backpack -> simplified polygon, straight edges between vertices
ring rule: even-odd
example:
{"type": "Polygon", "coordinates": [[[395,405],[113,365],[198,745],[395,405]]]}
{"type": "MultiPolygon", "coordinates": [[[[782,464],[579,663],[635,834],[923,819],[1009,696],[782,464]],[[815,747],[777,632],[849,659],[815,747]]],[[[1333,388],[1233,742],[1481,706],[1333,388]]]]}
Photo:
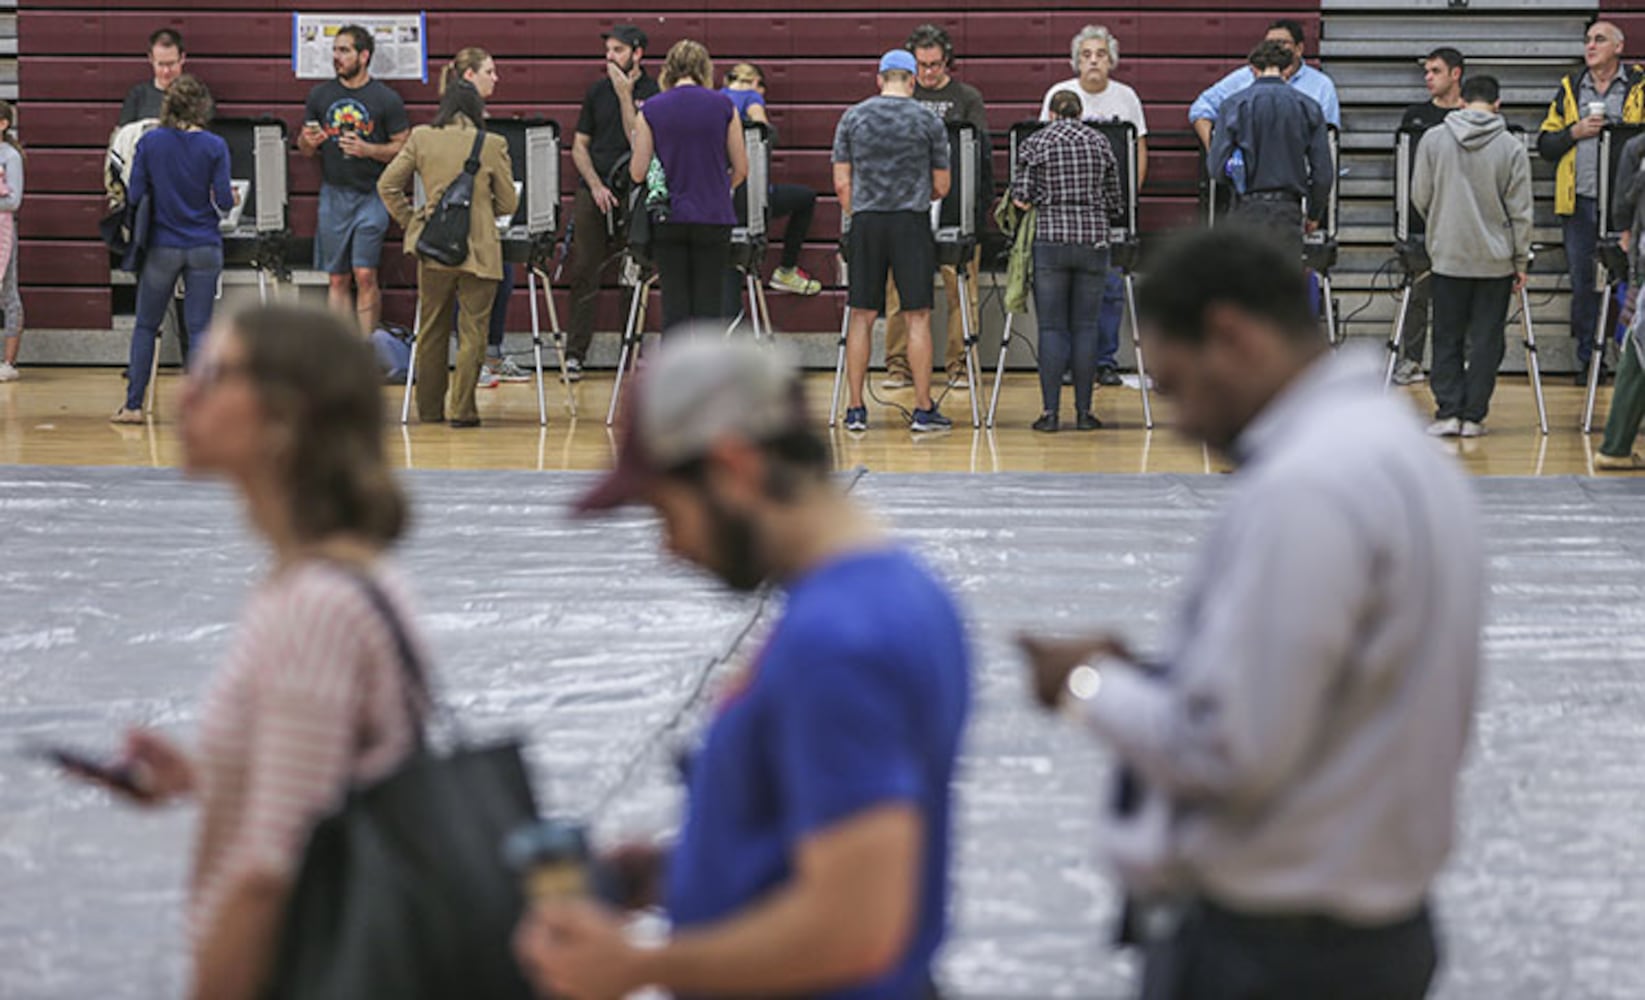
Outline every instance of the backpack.
{"type": "Polygon", "coordinates": [[[138,141],[148,132],[158,126],[158,119],[146,118],[117,127],[111,134],[106,153],[104,174],[107,210],[99,225],[100,234],[108,248],[117,255],[125,255],[131,247],[135,222],[128,198],[130,178],[138,141]]]}
{"type": "Polygon", "coordinates": [[[405,327],[393,324],[383,324],[372,333],[371,342],[386,382],[390,384],[397,384],[404,381],[410,368],[414,337],[411,331],[405,327]]]}
{"type": "Polygon", "coordinates": [[[470,217],[474,193],[474,180],[479,168],[482,148],[487,132],[480,126],[462,171],[445,189],[427,221],[416,243],[415,250],[420,257],[450,267],[461,266],[469,256],[470,217]]]}

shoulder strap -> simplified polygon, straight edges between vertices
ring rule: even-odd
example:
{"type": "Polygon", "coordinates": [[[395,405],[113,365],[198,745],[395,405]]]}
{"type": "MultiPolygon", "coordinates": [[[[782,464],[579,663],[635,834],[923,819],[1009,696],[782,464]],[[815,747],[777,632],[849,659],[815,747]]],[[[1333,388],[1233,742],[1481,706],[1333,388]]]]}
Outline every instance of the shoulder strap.
{"type": "Polygon", "coordinates": [[[482,124],[477,123],[477,133],[471,149],[470,154],[464,165],[464,171],[470,175],[475,175],[479,168],[484,142],[488,134],[482,124]]]}
{"type": "Polygon", "coordinates": [[[412,643],[400,615],[375,579],[357,567],[343,567],[356,581],[392,637],[401,665],[403,698],[415,745],[420,748],[426,745],[425,715],[436,712],[451,726],[452,721],[449,711],[433,698],[424,664],[412,643]]]}

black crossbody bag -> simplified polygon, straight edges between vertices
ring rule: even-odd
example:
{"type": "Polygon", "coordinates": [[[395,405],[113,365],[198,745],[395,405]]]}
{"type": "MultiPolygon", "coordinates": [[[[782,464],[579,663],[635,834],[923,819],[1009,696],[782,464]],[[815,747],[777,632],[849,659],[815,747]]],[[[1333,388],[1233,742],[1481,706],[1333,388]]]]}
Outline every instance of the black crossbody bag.
{"type": "Polygon", "coordinates": [[[460,266],[468,259],[471,212],[474,194],[475,177],[479,168],[482,149],[487,133],[483,127],[479,127],[472,148],[461,173],[446,187],[418,238],[415,249],[420,257],[450,267],[460,266]]]}

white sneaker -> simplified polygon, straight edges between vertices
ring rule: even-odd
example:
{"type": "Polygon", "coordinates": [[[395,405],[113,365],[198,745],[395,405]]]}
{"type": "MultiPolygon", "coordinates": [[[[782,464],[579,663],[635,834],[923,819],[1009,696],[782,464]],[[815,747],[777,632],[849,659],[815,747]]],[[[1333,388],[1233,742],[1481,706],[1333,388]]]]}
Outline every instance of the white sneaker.
{"type": "Polygon", "coordinates": [[[913,380],[909,373],[895,369],[888,369],[887,374],[881,384],[881,388],[888,389],[904,389],[913,387],[913,380]]]}
{"type": "Polygon", "coordinates": [[[522,368],[511,358],[504,358],[493,366],[493,370],[500,381],[510,383],[521,383],[531,381],[534,377],[533,373],[522,368]]]}
{"type": "Polygon", "coordinates": [[[578,382],[582,379],[583,369],[581,360],[577,358],[567,358],[565,362],[565,371],[562,377],[565,382],[570,383],[574,383],[578,382]]]}
{"type": "Polygon", "coordinates": [[[953,371],[948,374],[947,384],[950,389],[962,391],[970,389],[970,382],[966,370],[962,368],[953,371]]]}
{"type": "Polygon", "coordinates": [[[1402,359],[1395,368],[1392,380],[1395,385],[1406,386],[1426,381],[1428,377],[1418,362],[1408,359],[1402,359]]]}
{"type": "Polygon", "coordinates": [[[1487,433],[1486,429],[1482,423],[1471,421],[1464,421],[1461,425],[1459,435],[1464,438],[1475,438],[1483,436],[1487,433]]]}
{"type": "Polygon", "coordinates": [[[1463,431],[1463,422],[1457,418],[1448,418],[1435,421],[1428,426],[1426,431],[1430,436],[1439,437],[1450,437],[1460,435],[1463,431]]]}
{"type": "Polygon", "coordinates": [[[0,382],[11,382],[20,379],[20,372],[16,367],[8,363],[0,362],[0,382]]]}
{"type": "Polygon", "coordinates": [[[498,375],[489,366],[481,366],[477,380],[477,388],[482,389],[487,389],[496,388],[500,381],[498,375]]]}

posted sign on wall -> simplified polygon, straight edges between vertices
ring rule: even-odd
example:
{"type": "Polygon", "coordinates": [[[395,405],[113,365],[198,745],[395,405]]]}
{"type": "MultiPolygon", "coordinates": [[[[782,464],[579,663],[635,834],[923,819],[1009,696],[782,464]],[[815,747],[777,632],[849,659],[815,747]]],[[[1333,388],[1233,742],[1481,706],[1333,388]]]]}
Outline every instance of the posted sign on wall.
{"type": "Polygon", "coordinates": [[[335,75],[332,59],[332,46],[338,29],[348,25],[360,25],[373,35],[374,51],[370,65],[371,76],[377,78],[427,81],[427,45],[426,12],[408,14],[314,14],[294,13],[293,18],[293,71],[299,79],[325,79],[335,75]]]}

